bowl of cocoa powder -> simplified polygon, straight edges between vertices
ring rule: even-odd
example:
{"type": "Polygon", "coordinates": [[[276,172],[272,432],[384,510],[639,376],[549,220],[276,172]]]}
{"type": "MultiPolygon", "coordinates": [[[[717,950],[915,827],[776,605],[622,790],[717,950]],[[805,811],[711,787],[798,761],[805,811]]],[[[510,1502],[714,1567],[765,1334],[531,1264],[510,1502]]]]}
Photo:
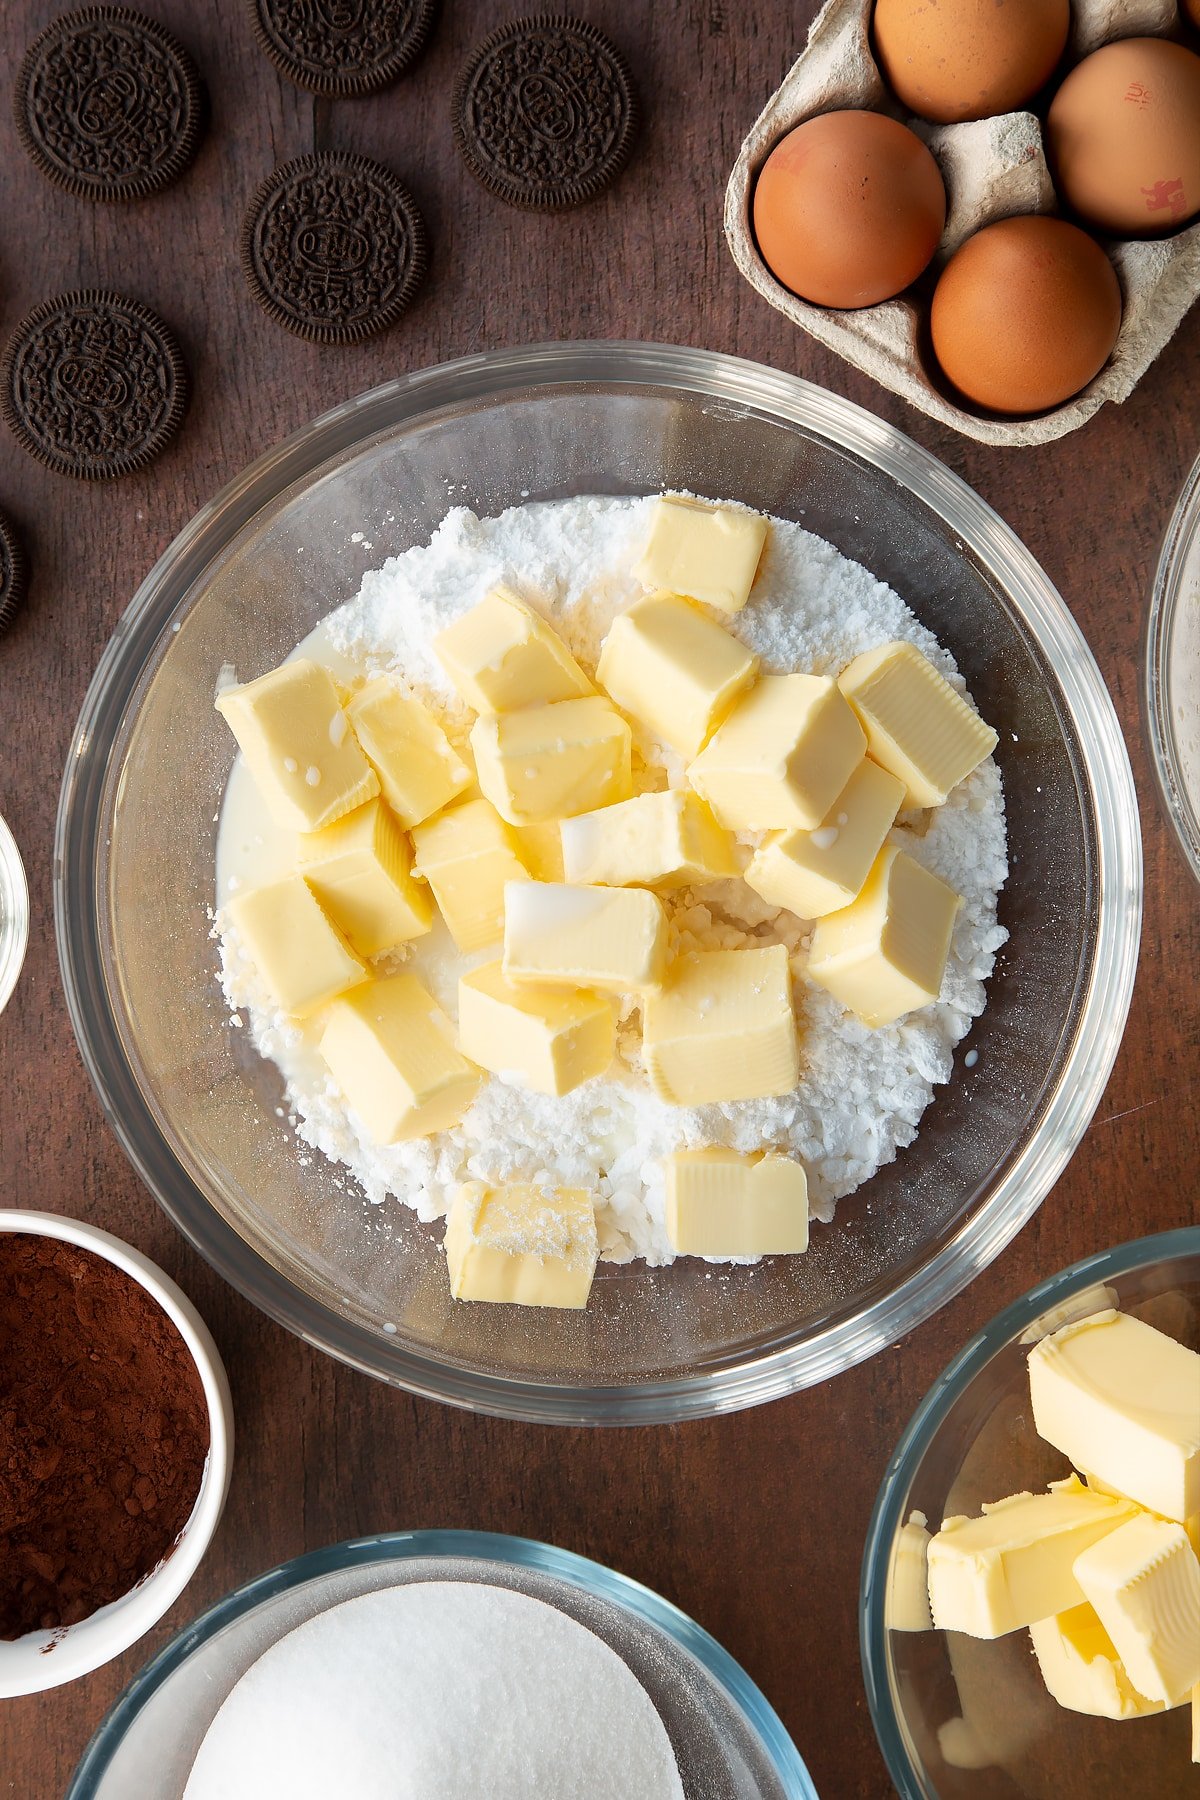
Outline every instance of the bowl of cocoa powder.
{"type": "Polygon", "coordinates": [[[0,1699],[48,1689],[85,1674],[120,1654],[153,1626],[179,1597],[208,1547],[223,1509],[231,1471],[232,1411],[227,1377],[211,1335],[193,1306],[163,1271],[131,1247],[98,1228],[42,1212],[0,1209],[0,1699]]]}

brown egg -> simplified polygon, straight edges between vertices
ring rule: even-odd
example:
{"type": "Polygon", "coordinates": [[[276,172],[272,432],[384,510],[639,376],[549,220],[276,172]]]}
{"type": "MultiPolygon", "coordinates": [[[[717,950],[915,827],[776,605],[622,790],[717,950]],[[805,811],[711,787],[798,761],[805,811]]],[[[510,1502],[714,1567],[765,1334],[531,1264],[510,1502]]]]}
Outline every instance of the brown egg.
{"type": "Polygon", "coordinates": [[[778,279],[798,296],[820,305],[838,308],[861,308],[894,296],[916,279],[931,259],[945,223],[946,197],[941,175],[932,154],[909,129],[891,118],[868,111],[848,110],[824,114],[800,124],[773,148],[758,177],[753,200],[753,225],[762,256],[778,279]]]}
{"type": "Polygon", "coordinates": [[[1200,56],[1180,45],[1162,39],[1142,37],[1111,42],[1089,56],[1070,73],[1054,97],[1047,117],[1047,142],[1059,195],[1087,221],[1118,236],[1155,235],[1177,228],[1200,211],[1200,56]]]}
{"type": "Polygon", "coordinates": [[[1055,217],[1019,216],[989,225],[967,240],[945,266],[934,294],[931,317],[933,347],[940,366],[953,385],[978,406],[1003,414],[1029,415],[1054,407],[1076,394],[1100,371],[1114,347],[1121,321],[1122,301],[1114,268],[1100,247],[1080,229],[1055,217]]]}
{"type": "Polygon", "coordinates": [[[940,122],[980,119],[1020,108],[1049,79],[1065,47],[1069,26],[1069,0],[875,0],[874,43],[882,73],[901,102],[921,117],[940,122]]]}
{"type": "Polygon", "coordinates": [[[1180,9],[1181,15],[1185,22],[1190,22],[1193,27],[1200,31],[1200,0],[1181,0],[1180,9]]]}

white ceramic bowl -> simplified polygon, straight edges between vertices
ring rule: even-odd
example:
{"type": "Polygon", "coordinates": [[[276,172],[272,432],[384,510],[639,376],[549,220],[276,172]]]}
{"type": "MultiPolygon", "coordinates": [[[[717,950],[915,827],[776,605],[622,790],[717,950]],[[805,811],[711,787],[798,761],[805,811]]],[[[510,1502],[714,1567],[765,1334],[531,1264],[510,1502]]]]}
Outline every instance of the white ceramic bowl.
{"type": "Polygon", "coordinates": [[[28,944],[30,917],[28,884],[20,854],[12,834],[4,819],[0,815],[0,1013],[4,1009],[15,987],[22,968],[28,944]]]}
{"type": "Polygon", "coordinates": [[[143,1636],[173,1605],[199,1565],[219,1522],[229,1486],[233,1445],[232,1404],[226,1372],[209,1331],[191,1303],[163,1271],[130,1246],[99,1228],[59,1216],[30,1210],[0,1209],[0,1231],[44,1236],[77,1245],[125,1271],[155,1299],[180,1332],[200,1375],[209,1416],[210,1446],[194,1508],[171,1554],[130,1592],[76,1624],[58,1630],[33,1632],[13,1641],[0,1641],[0,1700],[51,1689],[86,1674],[115,1658],[143,1636]]]}

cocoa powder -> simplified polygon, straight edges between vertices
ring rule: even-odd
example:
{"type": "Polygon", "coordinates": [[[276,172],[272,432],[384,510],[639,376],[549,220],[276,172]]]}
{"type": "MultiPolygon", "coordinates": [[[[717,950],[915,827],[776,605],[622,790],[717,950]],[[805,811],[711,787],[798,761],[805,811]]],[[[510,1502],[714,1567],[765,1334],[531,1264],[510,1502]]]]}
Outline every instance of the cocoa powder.
{"type": "Polygon", "coordinates": [[[151,1295],[121,1269],[74,1245],[32,1234],[0,1233],[0,1640],[75,1623],[125,1594],[169,1554],[195,1505],[210,1440],[207,1408],[199,1373],[178,1331],[151,1295]]]}

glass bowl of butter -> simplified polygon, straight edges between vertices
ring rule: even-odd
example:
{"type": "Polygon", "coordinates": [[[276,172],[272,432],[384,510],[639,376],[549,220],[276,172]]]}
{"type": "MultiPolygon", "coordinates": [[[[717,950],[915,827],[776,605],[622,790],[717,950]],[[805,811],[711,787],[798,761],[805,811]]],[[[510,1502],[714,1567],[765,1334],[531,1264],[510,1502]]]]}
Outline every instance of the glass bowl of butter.
{"type": "Polygon", "coordinates": [[[1037,1286],[980,1332],[947,1368],[913,1417],[887,1471],[867,1535],[860,1606],[863,1665],[873,1720],[893,1781],[903,1800],[979,1800],[980,1795],[1038,1800],[1085,1791],[1099,1800],[1156,1800],[1189,1791],[1200,1746],[1200,1227],[1136,1241],[1084,1260],[1037,1286]]]}
{"type": "Polygon", "coordinates": [[[998,1254],[1046,1195],[1087,1127],[1119,1045],[1133,982],[1141,909],[1140,838],[1129,762],[1109,696],[1081,633],[1045,575],[1003,522],[949,470],[879,419],[790,375],[708,352],[654,345],[586,343],[498,351],[404,377],[346,403],[262,458],[195,517],[140,587],[101,660],[70,748],[58,821],[56,919],[66,992],[82,1055],[121,1142],[162,1207],[221,1273],[276,1320],[358,1368],[428,1396],[499,1414],[566,1423],[672,1421],[757,1403],[824,1379],[910,1331],[998,1254]],[[987,1005],[909,1145],[811,1229],[808,1251],[744,1265],[684,1254],[668,1267],[602,1259],[585,1308],[475,1304],[451,1297],[441,1220],[424,1223],[395,1199],[372,1204],[345,1170],[296,1137],[279,1071],[257,1053],[216,976],[217,827],[235,744],[213,701],[226,664],[245,676],[273,669],[386,560],[428,542],[452,507],[486,518],[543,501],[657,495],[666,490],[730,501],[805,528],[900,594],[957,662],[982,717],[998,730],[1011,868],[998,915],[1009,936],[987,985],[987,1005]]]}

